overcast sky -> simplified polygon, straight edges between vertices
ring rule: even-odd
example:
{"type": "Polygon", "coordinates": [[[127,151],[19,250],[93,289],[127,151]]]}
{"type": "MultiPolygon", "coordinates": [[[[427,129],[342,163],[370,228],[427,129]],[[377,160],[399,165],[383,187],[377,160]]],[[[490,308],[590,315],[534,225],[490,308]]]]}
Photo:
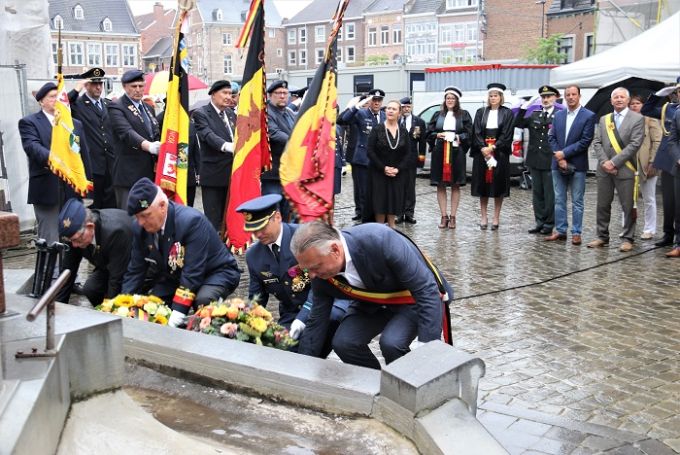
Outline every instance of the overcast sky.
{"type": "MultiPolygon", "coordinates": [[[[166,9],[177,9],[177,1],[173,0],[128,0],[133,15],[137,15],[149,13],[153,10],[153,5],[159,1],[163,4],[166,9]]],[[[282,17],[286,17],[290,18],[311,2],[311,0],[273,0],[276,5],[282,17]]],[[[273,1],[271,0],[264,0],[267,1],[273,1]]]]}

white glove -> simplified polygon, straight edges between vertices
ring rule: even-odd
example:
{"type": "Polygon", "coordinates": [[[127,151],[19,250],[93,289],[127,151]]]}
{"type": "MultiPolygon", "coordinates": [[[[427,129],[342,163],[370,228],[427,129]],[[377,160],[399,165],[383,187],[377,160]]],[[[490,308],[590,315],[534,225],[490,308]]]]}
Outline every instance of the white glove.
{"type": "Polygon", "coordinates": [[[486,161],[487,167],[489,168],[493,168],[497,166],[497,160],[493,157],[492,157],[486,161]]]}
{"type": "Polygon", "coordinates": [[[674,86],[669,86],[661,89],[655,93],[655,95],[660,97],[664,97],[668,96],[675,91],[676,87],[674,86]]]}
{"type": "Polygon", "coordinates": [[[360,96],[357,96],[350,99],[346,107],[346,109],[348,109],[357,106],[360,100],[360,96]]]}
{"type": "Polygon", "coordinates": [[[306,324],[298,319],[295,319],[292,323],[289,332],[290,336],[295,340],[297,340],[300,336],[306,326],[306,324]]]}
{"type": "Polygon", "coordinates": [[[358,110],[364,107],[371,101],[371,97],[366,97],[366,98],[358,102],[356,106],[358,110]]]}
{"type": "Polygon", "coordinates": [[[455,132],[445,132],[445,141],[450,142],[454,142],[456,137],[455,132]]]}
{"type": "Polygon", "coordinates": [[[521,109],[526,110],[527,110],[529,106],[531,106],[539,97],[540,99],[540,95],[536,95],[534,96],[525,102],[521,104],[521,109]]]}
{"type": "Polygon", "coordinates": [[[417,339],[419,338],[417,338],[413,340],[410,346],[410,350],[412,351],[426,344],[425,342],[422,342],[417,339]]]}
{"type": "Polygon", "coordinates": [[[154,141],[156,142],[151,142],[149,146],[149,153],[153,155],[158,155],[158,154],[160,150],[161,143],[158,141],[154,141]]]}
{"type": "Polygon", "coordinates": [[[176,310],[173,310],[170,317],[168,321],[168,326],[173,327],[177,327],[181,326],[186,325],[187,317],[186,315],[176,310]]]}
{"type": "Polygon", "coordinates": [[[233,142],[225,142],[222,147],[221,150],[222,152],[227,153],[233,153],[234,147],[233,142]]]}

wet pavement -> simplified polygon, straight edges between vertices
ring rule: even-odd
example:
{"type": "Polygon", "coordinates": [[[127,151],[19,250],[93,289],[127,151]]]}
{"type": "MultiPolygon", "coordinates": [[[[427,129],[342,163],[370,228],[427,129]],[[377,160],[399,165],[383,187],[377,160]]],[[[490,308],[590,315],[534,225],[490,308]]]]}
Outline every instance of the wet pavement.
{"type": "MultiPolygon", "coordinates": [[[[583,246],[574,246],[569,242],[547,242],[526,232],[533,224],[531,193],[514,186],[504,204],[499,231],[480,231],[478,199],[469,196],[469,187],[463,188],[456,230],[438,230],[439,216],[435,191],[426,179],[418,179],[417,225],[400,225],[437,264],[456,291],[452,306],[454,346],[486,361],[486,376],[481,380],[478,418],[511,454],[680,454],[680,260],[664,258],[665,248],[655,248],[653,242],[637,240],[633,252],[619,253],[619,222],[611,223],[611,246],[595,251],[584,245],[595,237],[595,178],[587,178],[583,246]]],[[[353,210],[350,175],[343,178],[343,191],[336,204],[336,223],[340,228],[352,225],[353,210]]],[[[5,254],[5,268],[32,268],[32,254],[16,249],[5,254]]],[[[247,292],[247,273],[236,293],[242,296],[247,292]]],[[[612,220],[621,220],[615,203],[612,220]]],[[[662,212],[659,195],[659,227],[662,212]]]]}

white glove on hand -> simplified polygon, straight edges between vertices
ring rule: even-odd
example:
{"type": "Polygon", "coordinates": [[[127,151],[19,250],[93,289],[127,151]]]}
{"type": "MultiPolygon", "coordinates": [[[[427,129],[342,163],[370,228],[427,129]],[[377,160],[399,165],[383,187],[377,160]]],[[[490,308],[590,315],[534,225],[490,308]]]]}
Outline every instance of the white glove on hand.
{"type": "Polygon", "coordinates": [[[410,346],[410,350],[412,351],[426,344],[425,342],[422,342],[418,340],[418,338],[414,339],[410,346]]]}
{"type": "Polygon", "coordinates": [[[445,141],[450,142],[454,142],[455,140],[455,132],[445,132],[445,141]]]}
{"type": "Polygon", "coordinates": [[[664,97],[668,96],[675,91],[675,86],[669,86],[661,89],[655,93],[655,95],[660,97],[664,97]]]}
{"type": "Polygon", "coordinates": [[[170,317],[168,321],[168,326],[173,327],[177,327],[181,326],[186,325],[187,317],[186,315],[176,310],[173,310],[170,317]]]}
{"type": "Polygon", "coordinates": [[[149,153],[153,155],[158,155],[158,154],[160,150],[161,143],[158,141],[154,141],[156,142],[151,142],[149,146],[149,153]]]}
{"type": "Polygon", "coordinates": [[[234,147],[233,142],[225,142],[222,147],[221,150],[222,152],[227,153],[233,153],[234,149],[234,147]]]}
{"type": "Polygon", "coordinates": [[[497,160],[493,157],[490,158],[490,159],[486,161],[487,167],[489,168],[493,168],[497,166],[497,160]]]}
{"type": "Polygon", "coordinates": [[[297,319],[295,319],[292,323],[289,332],[290,336],[295,340],[299,339],[300,336],[304,329],[305,329],[306,325],[305,323],[297,319]]]}
{"type": "Polygon", "coordinates": [[[359,109],[364,108],[369,102],[371,99],[371,97],[366,97],[366,98],[358,102],[356,106],[358,110],[359,109]]]}

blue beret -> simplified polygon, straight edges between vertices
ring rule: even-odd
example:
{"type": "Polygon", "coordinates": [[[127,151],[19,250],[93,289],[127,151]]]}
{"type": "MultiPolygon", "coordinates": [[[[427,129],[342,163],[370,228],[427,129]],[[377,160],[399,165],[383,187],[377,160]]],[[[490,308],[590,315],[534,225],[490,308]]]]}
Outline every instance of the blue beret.
{"type": "Polygon", "coordinates": [[[144,81],[144,72],[140,70],[136,69],[135,69],[125,72],[121,78],[121,83],[125,84],[137,81],[144,81]]]}
{"type": "Polygon", "coordinates": [[[374,98],[383,98],[385,97],[385,93],[383,90],[379,89],[373,89],[368,92],[368,96],[370,96],[374,98]]]}
{"type": "Polygon", "coordinates": [[[57,90],[57,85],[51,82],[49,82],[45,84],[35,93],[35,97],[36,101],[41,101],[49,92],[53,90],[57,90]]]}
{"type": "Polygon", "coordinates": [[[401,98],[399,101],[401,105],[411,105],[412,103],[411,98],[407,96],[408,97],[401,98]]]}
{"type": "Polygon", "coordinates": [[[86,211],[84,206],[81,201],[75,198],[70,198],[65,204],[61,210],[59,215],[58,222],[59,236],[66,239],[69,239],[81,229],[85,221],[86,211]]]}
{"type": "Polygon", "coordinates": [[[145,177],[143,177],[134,184],[130,190],[127,203],[127,211],[130,216],[132,216],[148,208],[152,204],[156,197],[159,189],[152,181],[145,177]]]}
{"type": "Polygon", "coordinates": [[[208,94],[211,95],[215,92],[223,89],[224,88],[231,88],[231,84],[229,81],[225,80],[219,80],[214,82],[209,90],[208,94]]]}
{"type": "Polygon", "coordinates": [[[279,88],[288,88],[288,84],[287,81],[281,80],[277,80],[273,82],[272,82],[268,88],[267,89],[267,93],[269,94],[278,89],[279,88]]]}
{"type": "Polygon", "coordinates": [[[240,89],[240,85],[236,82],[231,82],[232,94],[234,94],[238,93],[240,89]]]}
{"type": "Polygon", "coordinates": [[[269,194],[252,199],[241,204],[235,211],[244,214],[245,222],[244,230],[247,232],[257,231],[265,227],[271,217],[278,209],[278,203],[282,200],[282,196],[278,194],[269,194]]]}

